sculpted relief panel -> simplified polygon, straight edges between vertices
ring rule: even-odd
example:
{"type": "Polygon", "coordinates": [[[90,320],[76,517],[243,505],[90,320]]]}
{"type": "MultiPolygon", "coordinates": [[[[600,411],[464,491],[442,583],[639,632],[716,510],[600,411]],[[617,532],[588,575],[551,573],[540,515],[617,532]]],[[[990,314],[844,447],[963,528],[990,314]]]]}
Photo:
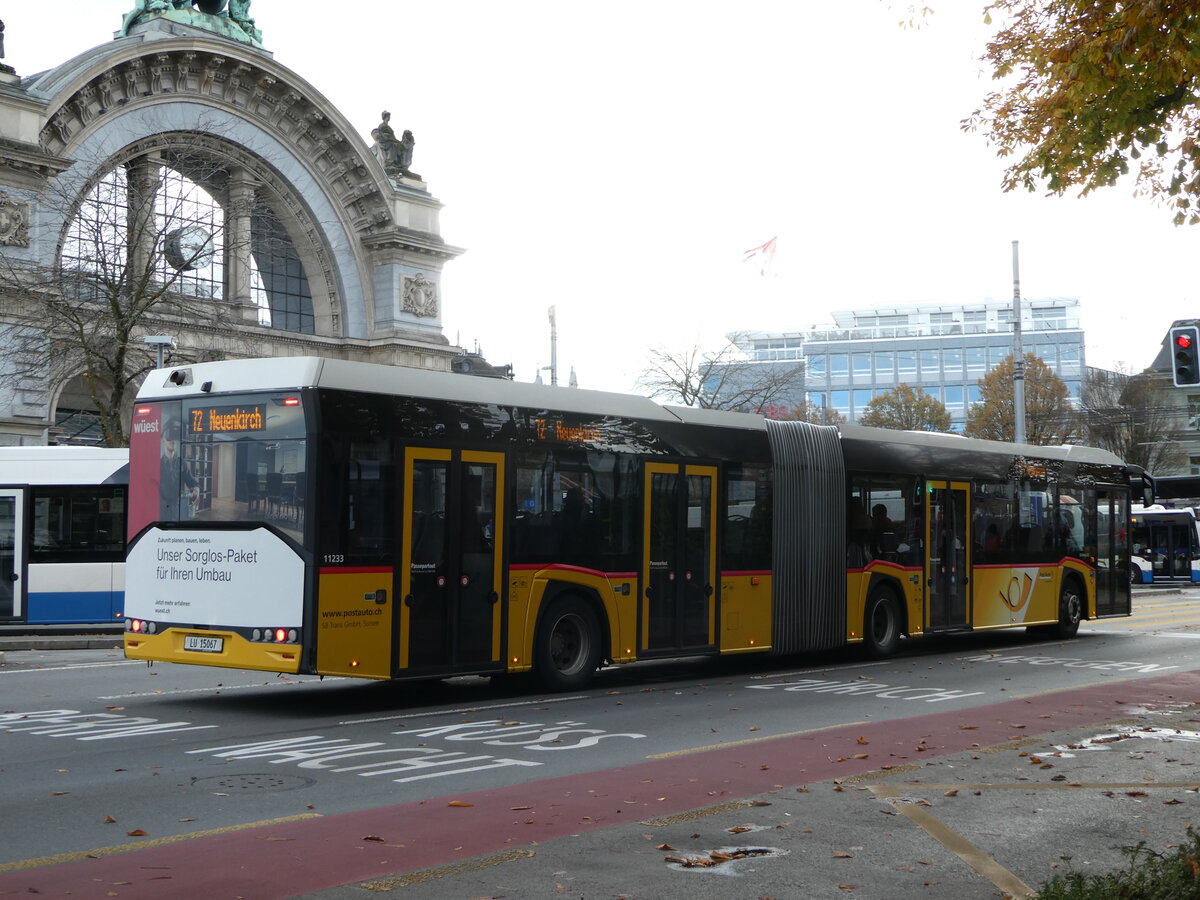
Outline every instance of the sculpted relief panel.
{"type": "Polygon", "coordinates": [[[404,279],[402,311],[407,312],[419,317],[436,317],[439,313],[439,303],[437,285],[419,274],[414,277],[404,279]]]}
{"type": "Polygon", "coordinates": [[[28,248],[30,243],[29,233],[30,207],[28,203],[16,200],[0,191],[0,245],[28,248]]]}

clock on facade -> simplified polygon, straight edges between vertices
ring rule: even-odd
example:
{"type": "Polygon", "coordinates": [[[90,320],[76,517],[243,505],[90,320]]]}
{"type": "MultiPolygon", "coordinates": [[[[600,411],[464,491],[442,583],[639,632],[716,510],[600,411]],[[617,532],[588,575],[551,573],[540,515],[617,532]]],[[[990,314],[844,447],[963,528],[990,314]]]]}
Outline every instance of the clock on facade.
{"type": "Polygon", "coordinates": [[[197,225],[190,225],[173,230],[166,235],[164,251],[168,263],[178,271],[185,271],[204,268],[210,264],[215,253],[215,245],[211,233],[206,229],[197,225]]]}

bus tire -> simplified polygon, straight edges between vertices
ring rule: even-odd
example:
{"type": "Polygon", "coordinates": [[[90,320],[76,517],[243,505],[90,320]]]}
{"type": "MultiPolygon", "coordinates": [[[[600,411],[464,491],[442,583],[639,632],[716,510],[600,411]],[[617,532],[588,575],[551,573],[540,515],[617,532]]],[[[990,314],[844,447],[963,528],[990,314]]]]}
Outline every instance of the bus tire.
{"type": "Polygon", "coordinates": [[[1051,633],[1055,639],[1069,639],[1075,637],[1078,631],[1082,617],[1084,598],[1075,579],[1067,578],[1063,583],[1060,596],[1059,609],[1059,622],[1051,627],[1051,633]]]}
{"type": "Polygon", "coordinates": [[[899,602],[893,589],[881,586],[875,589],[869,596],[864,613],[863,634],[863,643],[866,654],[872,659],[882,659],[892,656],[898,648],[901,629],[899,602]]]}
{"type": "Polygon", "coordinates": [[[534,654],[536,676],[544,687],[553,691],[568,691],[581,689],[590,682],[601,660],[600,629],[596,616],[590,605],[578,597],[566,596],[554,601],[542,616],[535,641],[534,654]]]}

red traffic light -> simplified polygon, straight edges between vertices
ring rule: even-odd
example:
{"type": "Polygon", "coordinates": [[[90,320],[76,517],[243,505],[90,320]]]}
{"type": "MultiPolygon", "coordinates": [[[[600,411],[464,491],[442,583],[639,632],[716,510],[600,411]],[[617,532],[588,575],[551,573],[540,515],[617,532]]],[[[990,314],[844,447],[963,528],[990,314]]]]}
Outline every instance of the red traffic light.
{"type": "Polygon", "coordinates": [[[1183,349],[1190,349],[1194,343],[1193,339],[1190,335],[1183,333],[1176,335],[1175,342],[1177,347],[1183,349]]]}

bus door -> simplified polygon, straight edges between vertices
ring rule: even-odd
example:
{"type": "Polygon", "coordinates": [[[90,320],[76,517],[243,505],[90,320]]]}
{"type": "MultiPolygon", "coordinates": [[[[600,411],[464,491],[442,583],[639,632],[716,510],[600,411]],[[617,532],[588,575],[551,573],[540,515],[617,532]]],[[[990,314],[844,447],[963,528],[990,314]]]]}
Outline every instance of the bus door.
{"type": "Polygon", "coordinates": [[[715,488],[717,467],[647,462],[644,477],[644,533],[641,581],[644,591],[640,618],[642,650],[653,652],[715,646],[717,565],[715,488]]]}
{"type": "Polygon", "coordinates": [[[1129,498],[1126,490],[1098,488],[1096,492],[1097,522],[1095,526],[1096,566],[1096,594],[1097,616],[1128,615],[1131,611],[1129,540],[1127,530],[1129,498]]]}
{"type": "Polygon", "coordinates": [[[928,627],[932,629],[953,628],[967,624],[969,580],[968,556],[969,540],[969,485],[965,483],[929,481],[926,490],[927,553],[926,566],[928,627]]]}
{"type": "Polygon", "coordinates": [[[399,657],[401,669],[485,667],[504,664],[500,654],[504,480],[504,453],[415,448],[407,448],[404,468],[403,545],[400,576],[401,616],[399,657]]]}
{"type": "Polygon", "coordinates": [[[0,619],[24,615],[22,581],[24,570],[23,548],[25,543],[23,524],[23,490],[0,490],[0,619]]]}

